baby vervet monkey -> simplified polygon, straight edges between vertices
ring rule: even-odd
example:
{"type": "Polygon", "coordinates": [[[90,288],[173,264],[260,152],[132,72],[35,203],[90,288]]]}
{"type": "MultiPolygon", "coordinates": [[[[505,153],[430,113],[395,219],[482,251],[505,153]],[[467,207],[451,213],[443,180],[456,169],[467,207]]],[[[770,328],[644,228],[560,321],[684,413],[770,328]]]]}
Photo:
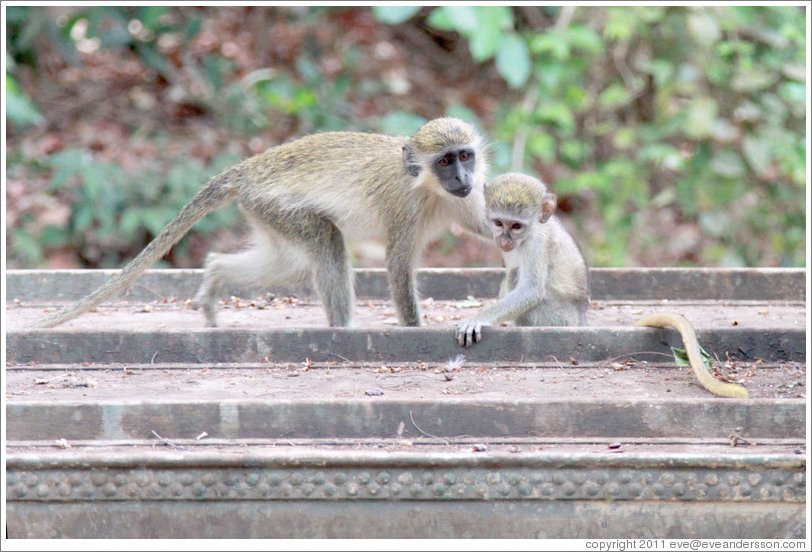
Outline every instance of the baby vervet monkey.
{"type": "Polygon", "coordinates": [[[461,323],[455,334],[460,346],[469,346],[481,340],[481,327],[512,320],[519,326],[585,326],[589,295],[587,265],[577,245],[561,223],[553,215],[558,200],[539,179],[517,173],[508,173],[497,177],[485,185],[486,216],[496,243],[502,251],[507,273],[500,287],[499,300],[461,323]]]}
{"type": "MultiPolygon", "coordinates": [[[[502,251],[507,273],[500,287],[499,300],[460,324],[456,332],[456,338],[460,346],[469,346],[481,340],[481,327],[512,320],[519,326],[586,326],[586,312],[588,305],[588,272],[584,258],[570,235],[553,215],[557,199],[540,180],[521,174],[509,173],[500,176],[486,184],[484,195],[487,219],[497,244],[502,251]]],[[[680,332],[690,364],[701,385],[719,397],[748,398],[748,392],[745,386],[718,381],[705,366],[694,328],[688,320],[675,313],[663,312],[645,316],[633,325],[660,328],[671,327],[680,332]]]]}

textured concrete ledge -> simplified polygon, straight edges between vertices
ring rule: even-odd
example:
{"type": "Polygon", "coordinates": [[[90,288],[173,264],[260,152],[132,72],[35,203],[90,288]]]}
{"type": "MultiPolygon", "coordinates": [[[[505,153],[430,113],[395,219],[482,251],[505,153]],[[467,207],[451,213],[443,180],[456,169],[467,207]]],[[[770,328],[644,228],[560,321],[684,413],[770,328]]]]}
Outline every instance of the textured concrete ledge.
{"type": "Polygon", "coordinates": [[[364,452],[348,455],[267,449],[253,454],[237,453],[231,455],[174,451],[155,453],[57,454],[49,458],[34,454],[13,455],[7,459],[8,521],[10,538],[147,537],[386,537],[571,538],[622,537],[759,538],[803,538],[805,534],[805,461],[791,455],[769,455],[734,458],[705,458],[696,455],[636,456],[580,454],[431,454],[364,452]],[[300,522],[287,524],[298,513],[300,522]]]}
{"type": "MultiPolygon", "coordinates": [[[[648,351],[670,353],[670,346],[683,347],[677,331],[645,328],[485,328],[483,341],[470,349],[461,350],[448,329],[397,327],[377,330],[354,328],[319,328],[276,330],[215,329],[140,331],[127,330],[82,332],[61,329],[9,331],[7,335],[7,362],[21,364],[32,362],[41,364],[58,363],[257,363],[267,359],[277,362],[313,360],[318,361],[415,361],[434,362],[445,361],[463,352],[468,360],[475,362],[540,362],[549,359],[551,350],[560,358],[573,358],[581,362],[597,361],[624,356],[653,361],[661,359],[648,351]]],[[[762,329],[721,328],[696,332],[709,354],[743,360],[788,361],[804,361],[806,354],[806,331],[801,329],[766,330],[762,329]]]]}
{"type": "Polygon", "coordinates": [[[401,502],[305,501],[211,501],[67,503],[54,508],[53,503],[8,503],[7,520],[10,538],[190,538],[308,538],[401,539],[480,538],[543,539],[547,538],[592,539],[596,538],[765,539],[773,538],[800,539],[805,535],[805,507],[801,504],[692,502],[653,502],[644,506],[638,502],[610,501],[428,501],[401,502]]]}
{"type": "MultiPolygon", "coordinates": [[[[713,299],[718,300],[778,301],[804,302],[806,294],[806,269],[776,268],[746,268],[728,269],[706,268],[594,268],[589,271],[592,300],[627,300],[632,301],[668,299],[676,301],[713,299]]],[[[8,299],[17,299],[31,303],[48,303],[74,301],[91,292],[117,271],[111,270],[9,270],[6,277],[8,299]]],[[[432,297],[438,300],[463,299],[470,295],[477,297],[496,297],[504,270],[495,268],[477,269],[422,269],[417,272],[422,297],[432,297]]],[[[185,298],[194,296],[203,272],[198,269],[152,269],[141,276],[132,287],[126,298],[135,301],[150,301],[169,296],[185,298]]],[[[362,298],[387,298],[389,289],[384,269],[360,269],[355,271],[357,297],[362,298]]],[[[308,284],[270,289],[278,295],[313,295],[308,284]]],[[[267,290],[235,290],[228,293],[244,297],[262,296],[267,290]]]]}

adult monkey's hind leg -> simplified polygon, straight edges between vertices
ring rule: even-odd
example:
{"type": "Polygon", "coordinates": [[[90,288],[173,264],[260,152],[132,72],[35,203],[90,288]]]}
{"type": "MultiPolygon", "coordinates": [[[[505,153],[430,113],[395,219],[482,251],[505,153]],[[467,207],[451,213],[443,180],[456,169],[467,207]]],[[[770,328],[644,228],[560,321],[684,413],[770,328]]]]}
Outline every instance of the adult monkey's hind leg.
{"type": "Polygon", "coordinates": [[[313,225],[313,230],[322,234],[310,242],[311,247],[313,284],[328,317],[328,322],[331,327],[346,327],[352,325],[355,298],[354,293],[352,265],[349,260],[349,255],[342,233],[332,222],[326,219],[321,219],[313,225]]]}
{"type": "Polygon", "coordinates": [[[329,325],[333,327],[346,327],[352,324],[355,298],[353,284],[353,274],[343,234],[334,222],[316,210],[305,206],[295,209],[284,209],[278,200],[271,200],[263,204],[252,204],[249,209],[242,205],[260,229],[266,231],[268,236],[276,237],[274,245],[278,244],[278,257],[273,261],[276,271],[294,274],[293,282],[305,275],[310,275],[316,292],[326,313],[329,325]]]}
{"type": "Polygon", "coordinates": [[[217,301],[229,285],[234,286],[264,289],[294,283],[308,277],[311,271],[310,261],[278,234],[251,221],[255,228],[253,242],[249,247],[234,253],[210,253],[206,260],[203,279],[194,301],[195,308],[203,308],[207,326],[217,327],[217,301]]]}

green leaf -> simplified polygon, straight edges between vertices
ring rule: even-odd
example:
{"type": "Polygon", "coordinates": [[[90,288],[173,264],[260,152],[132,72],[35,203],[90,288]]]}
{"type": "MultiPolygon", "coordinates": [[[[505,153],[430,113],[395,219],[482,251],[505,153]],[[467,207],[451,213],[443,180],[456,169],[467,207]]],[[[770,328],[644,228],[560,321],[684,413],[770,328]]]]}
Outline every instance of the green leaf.
{"type": "Polygon", "coordinates": [[[746,136],[742,142],[742,149],[747,162],[752,168],[755,173],[762,177],[766,175],[771,167],[772,158],[770,142],[766,139],[750,136],[746,136]]]}
{"type": "Polygon", "coordinates": [[[147,6],[138,8],[138,19],[140,20],[144,27],[154,32],[160,29],[160,19],[171,8],[164,6],[147,6]]]}
{"type": "Polygon", "coordinates": [[[608,17],[604,26],[603,34],[604,38],[613,41],[623,41],[629,39],[635,31],[637,21],[635,19],[636,10],[625,7],[613,7],[608,9],[608,17]]]}
{"type": "Polygon", "coordinates": [[[145,64],[159,73],[164,74],[169,70],[169,59],[161,53],[157,48],[155,44],[149,43],[135,42],[135,49],[139,56],[141,57],[145,64]]]}
{"type": "Polygon", "coordinates": [[[467,36],[477,30],[479,24],[476,12],[478,8],[470,6],[443,6],[432,11],[428,19],[430,25],[443,30],[453,30],[467,36]]]}
{"type": "Polygon", "coordinates": [[[85,162],[85,156],[82,151],[74,149],[68,149],[50,156],[46,163],[55,170],[51,178],[51,189],[57,190],[63,187],[78,173],[85,162]]]}
{"type": "Polygon", "coordinates": [[[73,215],[73,228],[76,233],[83,233],[90,227],[93,222],[94,216],[94,207],[86,203],[77,205],[73,215]]]}
{"type": "Polygon", "coordinates": [[[65,245],[67,241],[67,233],[65,229],[51,225],[47,225],[42,229],[41,240],[42,244],[48,247],[60,247],[65,245]]]}
{"type": "Polygon", "coordinates": [[[142,213],[142,222],[149,232],[150,231],[153,235],[157,235],[170,220],[172,215],[166,210],[158,209],[145,209],[142,213]]]}
{"type": "Polygon", "coordinates": [[[531,155],[538,158],[547,163],[553,162],[555,160],[556,148],[556,143],[552,136],[546,133],[534,133],[528,140],[527,147],[531,155]]]}
{"type": "Polygon", "coordinates": [[[445,113],[445,116],[457,118],[481,128],[482,126],[481,122],[474,111],[461,103],[455,102],[448,106],[445,113]]]}
{"type": "Polygon", "coordinates": [[[135,235],[136,231],[141,227],[141,223],[142,209],[138,208],[131,208],[123,213],[119,226],[120,232],[125,235],[135,235]]]}
{"type": "Polygon", "coordinates": [[[721,38],[722,34],[716,17],[711,16],[709,13],[695,13],[688,17],[688,29],[691,34],[696,40],[700,44],[706,48],[710,48],[721,38]]]}
{"type": "Polygon", "coordinates": [[[551,30],[544,33],[536,35],[531,39],[530,46],[534,54],[540,55],[545,57],[549,56],[556,60],[567,60],[570,56],[570,48],[568,42],[562,39],[561,34],[551,30]]]}
{"type": "Polygon", "coordinates": [[[499,73],[511,87],[516,88],[524,85],[527,81],[530,75],[531,64],[530,55],[526,44],[522,38],[515,34],[507,34],[502,39],[499,44],[496,55],[496,67],[499,73]]]}
{"type": "Polygon", "coordinates": [[[740,92],[752,92],[764,89],[774,84],[778,77],[763,67],[759,66],[740,66],[736,72],[730,84],[733,90],[740,92]]]}
{"type": "Polygon", "coordinates": [[[598,100],[600,106],[608,109],[612,109],[623,106],[631,99],[631,95],[622,84],[616,83],[612,83],[600,93],[598,100]]]}
{"type": "Polygon", "coordinates": [[[474,298],[474,297],[469,295],[466,300],[460,301],[452,304],[452,307],[459,309],[470,308],[477,308],[482,306],[482,303],[474,298]]]}
{"type": "Polygon", "coordinates": [[[476,13],[478,20],[478,25],[476,31],[468,34],[470,50],[473,58],[479,62],[487,60],[494,56],[502,36],[505,31],[513,27],[513,18],[511,10],[503,5],[494,7],[478,7],[476,13]]]}
{"type": "Polygon", "coordinates": [[[710,163],[710,168],[717,174],[726,178],[735,179],[742,178],[745,174],[745,167],[738,153],[728,150],[723,150],[714,155],[710,163]]]}
{"type": "Polygon", "coordinates": [[[21,90],[14,79],[14,78],[6,74],[6,117],[13,123],[21,126],[38,125],[44,122],[44,118],[36,108],[34,104],[21,90]]]}
{"type": "Polygon", "coordinates": [[[375,18],[382,22],[393,25],[405,22],[413,16],[420,10],[420,6],[373,6],[373,13],[375,18]]]}
{"type": "Polygon", "coordinates": [[[379,124],[381,131],[387,134],[400,135],[411,135],[423,125],[427,122],[424,118],[414,114],[405,112],[391,112],[382,118],[379,124]]]}
{"type": "Polygon", "coordinates": [[[576,126],[576,121],[571,109],[566,104],[559,102],[548,102],[540,106],[533,114],[542,122],[554,125],[567,133],[574,131],[576,126]]]}
{"type": "Polygon", "coordinates": [[[85,192],[87,199],[93,202],[100,200],[107,188],[106,184],[108,184],[107,172],[104,166],[98,163],[86,163],[80,169],[80,173],[82,177],[82,187],[85,192]]]}
{"type": "MultiPolygon", "coordinates": [[[[683,348],[670,347],[674,356],[676,364],[679,366],[690,366],[690,362],[687,355],[687,351],[683,348]]],[[[702,360],[705,365],[709,370],[713,370],[713,359],[709,353],[707,353],[700,345],[700,349],[702,360]]]]}
{"type": "Polygon", "coordinates": [[[40,240],[34,236],[25,231],[19,230],[13,230],[10,237],[11,248],[15,255],[24,258],[30,263],[37,263],[43,259],[43,254],[40,240]]]}
{"type": "Polygon", "coordinates": [[[687,136],[694,139],[703,139],[710,136],[718,113],[718,107],[716,101],[709,97],[697,97],[692,100],[688,107],[687,116],[684,127],[684,131],[687,136]]]}
{"type": "Polygon", "coordinates": [[[722,238],[730,236],[734,228],[734,222],[732,218],[728,213],[721,211],[704,211],[698,215],[698,220],[700,228],[708,235],[715,238],[722,238]]]}
{"type": "Polygon", "coordinates": [[[571,47],[594,55],[604,53],[604,46],[600,36],[592,29],[586,26],[573,26],[566,29],[568,39],[571,47]]]}

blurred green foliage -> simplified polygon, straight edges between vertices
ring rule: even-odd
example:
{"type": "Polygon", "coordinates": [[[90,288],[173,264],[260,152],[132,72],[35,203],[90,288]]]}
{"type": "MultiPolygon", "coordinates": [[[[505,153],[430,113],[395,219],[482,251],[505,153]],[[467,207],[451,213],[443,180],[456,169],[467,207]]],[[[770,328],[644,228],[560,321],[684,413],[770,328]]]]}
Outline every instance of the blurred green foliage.
{"type": "MultiPolygon", "coordinates": [[[[693,263],[713,265],[805,265],[806,108],[805,19],[802,7],[700,7],[543,8],[549,27],[534,31],[508,7],[440,7],[431,11],[425,23],[438,29],[453,30],[467,38],[472,58],[481,64],[493,58],[497,70],[509,87],[522,89],[521,101],[503,104],[490,135],[512,145],[511,155],[497,156],[494,170],[538,170],[553,175],[556,193],[584,198],[592,209],[577,216],[585,236],[589,218],[600,218],[604,231],[592,234],[588,248],[593,265],[625,265],[630,245],[656,247],[649,226],[657,224],[656,210],[673,208],[686,220],[694,220],[718,245],[696,253],[693,263]]],[[[417,14],[405,8],[375,8],[378,19],[395,24],[417,14]]]]}
{"type": "MultiPolygon", "coordinates": [[[[457,37],[474,67],[497,74],[509,90],[492,113],[480,113],[456,97],[444,106],[445,113],[474,122],[492,121],[485,130],[493,144],[492,173],[518,170],[542,176],[568,204],[576,232],[592,265],[624,266],[633,252],[658,250],[669,235],[656,232],[663,212],[676,213],[677,222],[696,225],[704,238],[699,249],[681,257],[683,264],[722,266],[805,266],[806,109],[805,20],[803,8],[782,6],[500,7],[445,6],[429,8],[384,6],[367,8],[379,25],[401,25],[457,37]]],[[[51,193],[70,195],[72,212],[69,227],[36,229],[25,224],[9,230],[14,255],[36,264],[48,246],[112,243],[121,236],[154,235],[213,173],[237,159],[224,154],[205,167],[187,158],[172,159],[168,169],[153,168],[133,173],[97,159],[88,151],[67,148],[39,160],[33,170],[48,175],[51,193]]],[[[203,91],[198,99],[230,131],[248,136],[287,120],[295,120],[299,130],[314,131],[362,128],[407,135],[433,114],[395,108],[371,122],[356,117],[352,102],[389,93],[382,82],[354,78],[361,62],[353,49],[336,51],[342,70],[327,77],[318,63],[318,49],[304,49],[291,66],[260,69],[237,78],[233,61],[216,53],[197,60],[203,91]]],[[[79,8],[58,23],[40,7],[8,7],[7,15],[6,119],[18,130],[42,123],[42,113],[19,88],[15,67],[38,62],[37,40],[46,40],[66,58],[78,62],[76,27],[81,24],[81,40],[96,41],[96,48],[130,49],[160,78],[173,81],[173,62],[159,46],[160,37],[170,35],[184,47],[199,34],[206,12],[182,8],[120,6],[79,8]]],[[[340,8],[299,8],[293,14],[325,24],[340,8]]],[[[222,218],[208,217],[199,224],[213,229],[235,216],[232,211],[222,218]]],[[[8,165],[24,162],[12,155],[8,165]]]]}
{"type": "MultiPolygon", "coordinates": [[[[48,193],[54,196],[68,196],[71,207],[67,224],[63,226],[48,225],[42,226],[25,220],[17,227],[9,230],[12,246],[11,254],[26,260],[29,265],[35,265],[43,260],[45,251],[69,246],[83,258],[97,266],[118,266],[122,261],[121,251],[127,251],[131,243],[146,243],[156,236],[200,188],[201,184],[216,173],[238,162],[240,158],[231,154],[221,154],[206,168],[196,159],[176,159],[170,167],[148,167],[142,171],[126,171],[114,163],[95,160],[87,151],[69,148],[49,156],[36,170],[50,173],[48,193]]],[[[238,218],[237,207],[230,207],[203,218],[194,227],[203,234],[211,234],[227,225],[233,225],[238,218]]],[[[176,246],[175,256],[184,258],[186,245],[182,242],[176,246]]]]}

